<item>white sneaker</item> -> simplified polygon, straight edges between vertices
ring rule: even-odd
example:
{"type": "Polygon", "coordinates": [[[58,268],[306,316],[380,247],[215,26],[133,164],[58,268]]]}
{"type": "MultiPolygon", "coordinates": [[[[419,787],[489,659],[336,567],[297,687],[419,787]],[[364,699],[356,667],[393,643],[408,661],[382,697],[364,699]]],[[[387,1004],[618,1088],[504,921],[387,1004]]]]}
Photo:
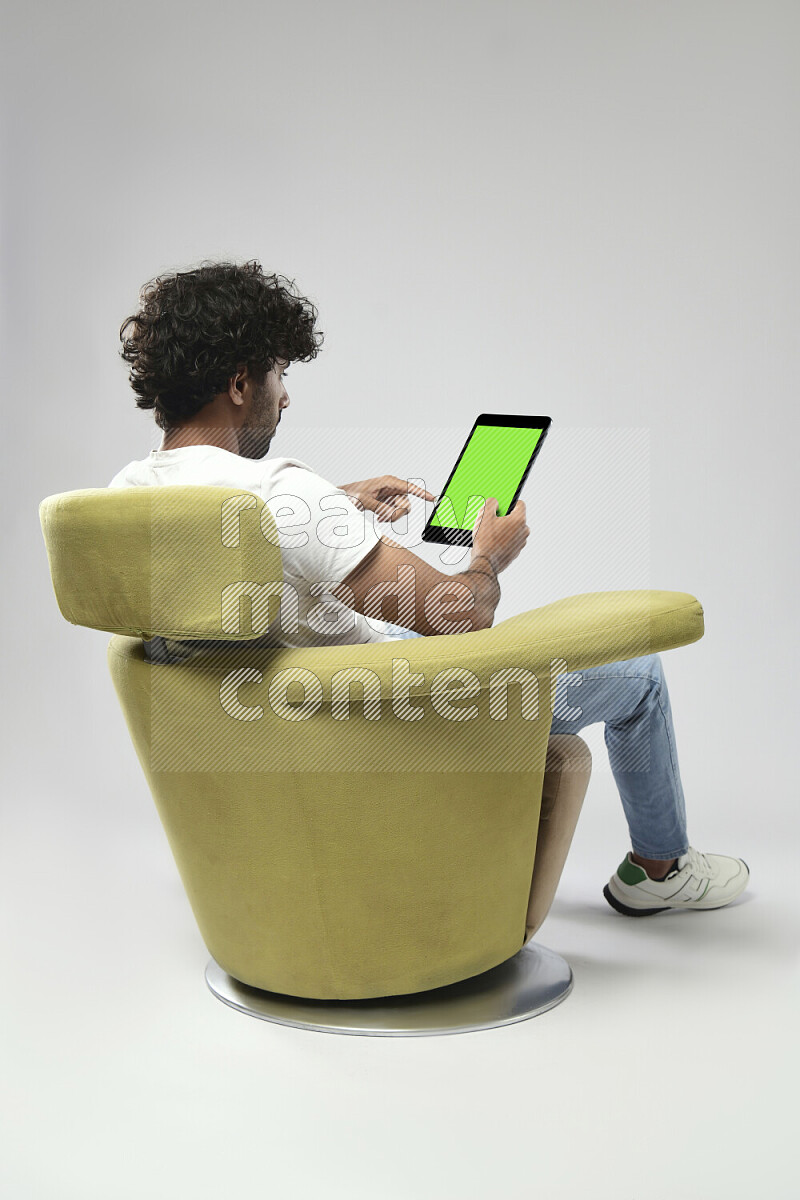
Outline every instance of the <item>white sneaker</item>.
{"type": "Polygon", "coordinates": [[[614,909],[628,916],[644,916],[674,908],[683,909],[713,909],[725,906],[741,894],[749,882],[749,867],[743,859],[715,854],[702,854],[690,846],[687,853],[679,858],[664,880],[652,880],[642,867],[632,861],[629,852],[603,890],[604,897],[614,909]]]}

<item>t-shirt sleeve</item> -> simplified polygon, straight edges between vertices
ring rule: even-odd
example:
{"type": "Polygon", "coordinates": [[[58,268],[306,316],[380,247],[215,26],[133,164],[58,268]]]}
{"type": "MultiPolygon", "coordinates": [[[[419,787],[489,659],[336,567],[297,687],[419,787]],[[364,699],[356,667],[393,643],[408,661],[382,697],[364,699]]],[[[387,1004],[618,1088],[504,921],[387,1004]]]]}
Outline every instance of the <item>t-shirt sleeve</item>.
{"type": "Polygon", "coordinates": [[[344,580],[381,539],[366,516],[341,489],[304,464],[284,467],[278,478],[270,481],[269,493],[264,498],[276,522],[284,573],[313,582],[326,581],[339,582],[344,580]]]}

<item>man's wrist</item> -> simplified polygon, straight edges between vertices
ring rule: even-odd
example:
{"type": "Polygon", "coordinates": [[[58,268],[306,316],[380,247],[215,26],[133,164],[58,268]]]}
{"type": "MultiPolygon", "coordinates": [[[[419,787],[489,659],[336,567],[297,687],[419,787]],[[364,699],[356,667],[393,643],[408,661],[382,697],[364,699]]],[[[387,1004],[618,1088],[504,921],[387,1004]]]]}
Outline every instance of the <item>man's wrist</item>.
{"type": "Polygon", "coordinates": [[[469,568],[461,572],[460,575],[473,574],[480,575],[492,581],[495,586],[494,593],[495,591],[495,605],[499,600],[501,592],[499,581],[495,575],[480,569],[469,568]]]}
{"type": "Polygon", "coordinates": [[[482,586],[478,592],[473,592],[476,602],[476,607],[482,610],[485,617],[487,626],[491,625],[496,607],[500,599],[501,591],[498,576],[491,561],[486,555],[474,555],[471,561],[470,567],[460,573],[462,575],[472,574],[481,576],[490,580],[495,586],[488,592],[482,586]],[[479,559],[486,562],[486,567],[480,565],[476,567],[472,565],[479,559]]]}

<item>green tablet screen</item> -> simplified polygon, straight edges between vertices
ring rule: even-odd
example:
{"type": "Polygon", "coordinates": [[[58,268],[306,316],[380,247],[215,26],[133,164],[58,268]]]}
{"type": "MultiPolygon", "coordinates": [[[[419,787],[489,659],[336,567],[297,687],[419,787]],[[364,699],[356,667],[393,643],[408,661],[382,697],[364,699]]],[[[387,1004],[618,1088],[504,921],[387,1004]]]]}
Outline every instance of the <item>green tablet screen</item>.
{"type": "Polygon", "coordinates": [[[499,516],[507,515],[510,505],[542,433],[541,429],[500,426],[477,425],[430,521],[430,525],[453,529],[472,530],[479,511],[489,494],[497,498],[499,516]]]}

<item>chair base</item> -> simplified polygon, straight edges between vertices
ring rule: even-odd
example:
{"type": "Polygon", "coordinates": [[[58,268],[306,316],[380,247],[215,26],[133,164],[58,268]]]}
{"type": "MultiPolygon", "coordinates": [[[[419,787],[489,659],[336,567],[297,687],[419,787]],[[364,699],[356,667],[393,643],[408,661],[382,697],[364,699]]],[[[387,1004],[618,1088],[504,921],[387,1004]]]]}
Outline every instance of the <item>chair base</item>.
{"type": "Polygon", "coordinates": [[[245,985],[230,976],[211,958],[204,975],[210,991],[222,1002],[250,1016],[280,1024],[327,1033],[384,1036],[419,1036],[464,1033],[502,1026],[532,1018],[560,1004],[573,988],[573,972],[563,956],[530,941],[511,959],[477,976],[446,986],[414,994],[358,1000],[317,1000],[264,991],[245,985]]]}

